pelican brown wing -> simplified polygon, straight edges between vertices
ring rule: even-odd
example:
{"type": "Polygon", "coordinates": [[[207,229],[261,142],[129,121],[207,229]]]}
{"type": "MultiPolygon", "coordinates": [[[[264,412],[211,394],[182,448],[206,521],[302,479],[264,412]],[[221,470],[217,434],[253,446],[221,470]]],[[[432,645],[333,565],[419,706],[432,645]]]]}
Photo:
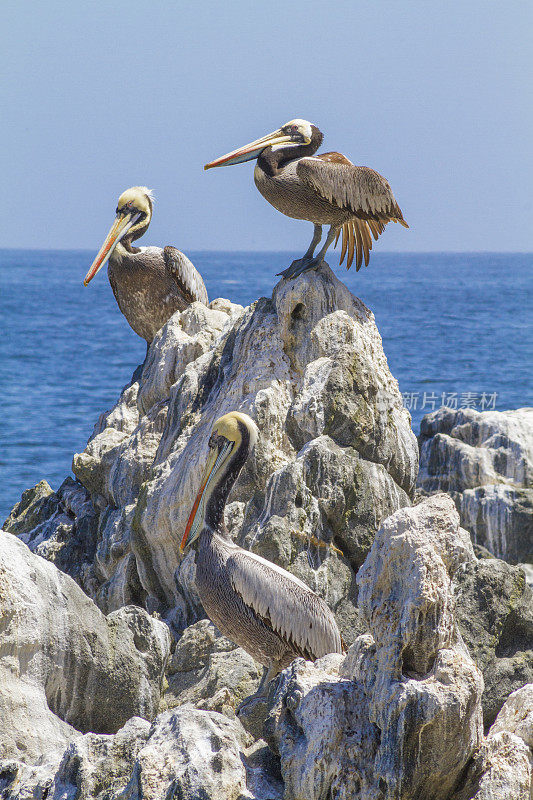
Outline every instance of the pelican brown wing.
{"type": "Polygon", "coordinates": [[[277,566],[248,551],[239,550],[230,556],[226,566],[235,592],[239,594],[246,605],[266,624],[296,653],[310,660],[314,660],[328,653],[342,652],[342,642],[334,616],[324,601],[313,592],[299,579],[277,566]]]}
{"type": "Polygon", "coordinates": [[[165,264],[168,271],[177,284],[187,303],[198,301],[207,305],[208,301],[207,291],[203,279],[192,263],[183,253],[173,246],[165,246],[163,252],[165,264]]]}
{"type": "Polygon", "coordinates": [[[340,228],[337,234],[337,241],[342,230],[341,265],[347,253],[347,269],[351,266],[355,255],[357,271],[361,267],[363,260],[368,265],[370,251],[372,247],[372,235],[376,241],[388,222],[398,222],[405,227],[409,227],[403,218],[401,210],[386,179],[373,169],[355,165],[341,153],[333,152],[301,158],[297,166],[297,173],[300,179],[311,187],[329,202],[352,213],[353,217],[340,228]]]}

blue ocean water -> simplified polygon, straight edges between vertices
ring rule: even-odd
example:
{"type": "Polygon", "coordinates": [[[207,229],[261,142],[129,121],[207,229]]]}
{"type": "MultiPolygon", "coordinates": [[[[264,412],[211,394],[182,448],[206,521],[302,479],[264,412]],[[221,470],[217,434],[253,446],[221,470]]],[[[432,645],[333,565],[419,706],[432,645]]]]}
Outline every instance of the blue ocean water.
{"type": "MultiPolygon", "coordinates": [[[[0,523],[24,490],[44,478],[56,489],[70,470],[72,454],[83,449],[100,412],[109,409],[145,354],[145,343],[135,335],[119,312],[104,270],[86,289],[81,283],[95,253],[91,251],[30,251],[0,250],[0,303],[2,326],[0,349],[0,523]]],[[[369,268],[356,273],[335,266],[336,256],[329,259],[338,276],[374,311],[392,373],[396,377],[413,418],[413,428],[417,434],[421,417],[445,400],[453,404],[504,409],[533,404],[532,378],[533,254],[391,254],[375,252],[369,268]]],[[[270,296],[277,274],[299,254],[289,253],[188,253],[203,276],[211,299],[221,295],[244,305],[263,295],[270,296]]]]}

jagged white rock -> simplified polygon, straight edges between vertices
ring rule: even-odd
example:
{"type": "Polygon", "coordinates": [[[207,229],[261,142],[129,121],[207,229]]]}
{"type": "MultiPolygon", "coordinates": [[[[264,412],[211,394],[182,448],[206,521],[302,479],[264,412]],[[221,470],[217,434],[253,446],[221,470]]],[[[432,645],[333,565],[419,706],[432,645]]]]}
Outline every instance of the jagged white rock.
{"type": "MultiPolygon", "coordinates": [[[[178,534],[183,528],[196,490],[212,424],[217,417],[231,409],[242,409],[254,416],[262,433],[258,444],[230,500],[246,503],[240,542],[298,573],[335,606],[344,601],[353,578],[349,566],[343,566],[327,547],[334,529],[342,545],[357,538],[356,521],[367,548],[380,519],[407,502],[415,477],[417,460],[412,432],[394,379],[390,375],[372,315],[329,271],[303,276],[299,282],[280,282],[271,301],[262,299],[238,316],[209,352],[188,365],[169,393],[167,423],[152,470],[152,476],[143,486],[134,522],[132,543],[144,588],[161,602],[173,605],[183,622],[192,620],[185,596],[192,594],[176,580],[178,534]],[[316,541],[321,569],[309,569],[308,549],[316,541]],[[387,401],[387,410],[379,411],[375,399],[379,391],[387,401]],[[337,591],[331,573],[346,572],[337,591]],[[329,476],[334,495],[329,498],[326,486],[329,476]],[[372,487],[377,473],[381,490],[372,487]],[[344,516],[353,499],[350,519],[344,516]]],[[[361,562],[365,547],[351,546],[361,562]]]]}
{"type": "Polygon", "coordinates": [[[298,660],[282,674],[267,725],[271,742],[279,752],[287,797],[321,800],[331,797],[371,800],[447,800],[482,738],[481,695],[483,688],[482,675],[466,652],[454,623],[451,576],[464,563],[474,559],[468,534],[461,530],[453,501],[443,494],[410,508],[399,510],[384,522],[358,575],[361,607],[371,633],[358,637],[346,656],[330,655],[312,664],[298,660]]]}
{"type": "Polygon", "coordinates": [[[36,764],[58,753],[81,731],[115,732],[133,714],[152,719],[157,712],[163,673],[170,647],[169,629],[138,607],[125,607],[106,617],[72,579],[49,562],[30,552],[26,545],[11,534],[0,530],[0,755],[2,759],[14,759],[36,764]]]}
{"type": "Polygon", "coordinates": [[[533,789],[533,684],[527,684],[509,696],[473,759],[463,780],[463,784],[453,796],[452,800],[517,800],[530,800],[533,789]]]}
{"type": "Polygon", "coordinates": [[[169,687],[163,701],[166,707],[171,708],[188,703],[200,709],[222,711],[231,717],[235,716],[236,707],[257,689],[262,673],[261,667],[245,651],[223,636],[209,620],[203,619],[188,627],[178,642],[167,669],[169,687]]]}
{"type": "Polygon", "coordinates": [[[533,563],[533,420],[533,407],[503,412],[491,411],[479,412],[473,409],[462,409],[458,411],[442,408],[422,419],[420,438],[420,468],[417,484],[423,492],[448,491],[453,496],[461,516],[461,524],[471,532],[474,542],[484,547],[497,557],[516,563],[523,561],[533,563]]]}
{"type": "Polygon", "coordinates": [[[533,683],[530,683],[511,693],[503,706],[490,730],[491,735],[504,731],[509,731],[520,737],[529,748],[533,750],[533,683]]]}
{"type": "MultiPolygon", "coordinates": [[[[97,643],[111,632],[126,654],[148,639],[137,634],[142,620],[157,641],[163,624],[121,606],[133,602],[163,614],[177,635],[188,624],[170,663],[166,710],[151,724],[134,718],[113,736],[81,733],[52,715],[49,707],[75,709],[75,724],[82,730],[108,711],[102,697],[115,705],[130,684],[117,688],[108,674],[100,694],[72,691],[68,677],[80,677],[73,663],[47,685],[63,688],[60,697],[39,688],[56,652],[44,635],[35,641],[36,655],[22,676],[29,686],[36,668],[39,732],[29,731],[29,747],[35,759],[11,745],[0,768],[0,791],[21,799],[43,789],[51,797],[122,798],[181,796],[279,798],[284,790],[260,743],[253,746],[234,715],[235,705],[258,679],[257,669],[247,654],[214,633],[213,625],[204,619],[194,585],[194,550],[180,560],[176,548],[198,483],[212,420],[229,409],[242,408],[256,418],[262,434],[225,511],[229,530],[240,543],[294,572],[328,599],[351,646],[347,656],[329,656],[314,665],[297,660],[281,677],[269,719],[269,737],[280,753],[286,800],[357,796],[361,800],[449,800],[470,757],[483,768],[493,756],[504,765],[522,764],[527,747],[519,728],[499,730],[481,741],[481,676],[458,635],[456,600],[462,601],[461,614],[476,617],[471,639],[500,666],[506,660],[505,680],[491,679],[491,713],[496,714],[509,690],[528,673],[518,648],[529,637],[528,595],[520,568],[477,560],[450,500],[440,495],[409,509],[417,467],[417,447],[395,380],[390,375],[373,316],[327,269],[278,284],[272,296],[244,309],[221,300],[176,314],[157,335],[143,364],[113,410],[102,416],[85,451],[73,459],[77,482],[67,480],[56,494],[42,484],[26,495],[8,523],[33,548],[71,574],[109,616],[96,622],[94,603],[81,613],[97,643]],[[499,639],[492,635],[489,611],[474,605],[494,585],[501,589],[501,607],[495,610],[499,639]],[[173,708],[186,699],[197,707],[173,708]]],[[[471,469],[473,476],[522,473],[482,454],[471,469]]],[[[2,670],[30,651],[24,639],[19,653],[13,644],[2,670]]],[[[17,674],[11,698],[33,695],[17,674]]],[[[53,605],[62,616],[72,585],[53,605]]],[[[470,422],[460,436],[472,435],[471,449],[480,448],[470,422]]],[[[72,633],[75,654],[83,627],[72,633]]],[[[121,702],[129,716],[142,711],[121,702]]],[[[491,449],[501,446],[489,435],[491,449]]],[[[143,670],[137,664],[133,683],[143,670]]]]}
{"type": "Polygon", "coordinates": [[[135,717],[113,736],[89,734],[79,737],[66,748],[61,758],[42,767],[35,768],[16,761],[0,764],[0,792],[11,800],[26,800],[45,796],[50,800],[157,800],[173,797],[190,800],[282,800],[283,787],[275,768],[264,747],[250,746],[245,731],[237,720],[230,720],[217,713],[196,710],[189,705],[178,710],[160,714],[153,724],[135,717]]]}

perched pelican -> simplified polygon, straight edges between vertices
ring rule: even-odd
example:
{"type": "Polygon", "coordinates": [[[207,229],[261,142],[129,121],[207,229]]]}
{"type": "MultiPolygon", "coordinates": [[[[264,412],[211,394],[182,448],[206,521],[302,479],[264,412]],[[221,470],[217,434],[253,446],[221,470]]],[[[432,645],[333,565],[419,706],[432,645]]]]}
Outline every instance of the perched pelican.
{"type": "Polygon", "coordinates": [[[257,159],[254,175],[255,184],[262,195],[278,210],[290,217],[314,222],[314,234],[310,245],[303,257],[279,274],[286,278],[294,278],[306,270],[315,269],[322,263],[327,250],[335,238],[335,245],[342,230],[341,265],[347,252],[347,269],[352,265],[355,250],[357,272],[364,261],[368,265],[373,235],[376,241],[388,222],[397,222],[408,228],[387,180],[373,169],[355,165],[341,153],[333,152],[314,155],[322,143],[323,135],[317,127],[305,120],[294,119],[277,130],[205,165],[204,169],[235,164],[257,159]],[[326,223],[330,228],[323,245],[315,257],[314,252],[322,237],[322,227],[326,223]]]}
{"type": "Polygon", "coordinates": [[[214,425],[209,442],[210,453],[196,498],[185,529],[179,550],[199,537],[196,570],[196,585],[206,613],[223,634],[242,647],[255,659],[267,668],[263,686],[297,657],[314,660],[328,653],[342,652],[342,641],[334,616],[324,601],[305,584],[289,572],[253,553],[238,547],[225,532],[223,518],[225,504],[229,493],[258,437],[258,429],[250,417],[243,413],[231,412],[221,417],[214,425]]]}
{"type": "Polygon", "coordinates": [[[109,259],[108,276],[112,289],[120,309],[135,332],[149,343],[174,312],[183,310],[194,301],[208,302],[207,292],[202,278],[189,259],[174,247],[168,246],[163,249],[156,247],[137,248],[132,246],[132,242],[142,236],[148,228],[152,217],[153,198],[150,190],[142,186],[128,188],[119,198],[116,211],[116,219],[84,280],[85,287],[109,259]]]}

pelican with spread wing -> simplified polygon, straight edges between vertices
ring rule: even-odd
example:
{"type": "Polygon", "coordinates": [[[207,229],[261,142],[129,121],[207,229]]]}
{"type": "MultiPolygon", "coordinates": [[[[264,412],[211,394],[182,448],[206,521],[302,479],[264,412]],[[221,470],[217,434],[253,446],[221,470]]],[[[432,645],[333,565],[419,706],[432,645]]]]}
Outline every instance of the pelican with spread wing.
{"type": "Polygon", "coordinates": [[[310,246],[304,255],[280,274],[287,278],[294,278],[303,272],[321,266],[328,247],[342,235],[341,265],[347,253],[347,269],[355,259],[358,271],[363,262],[368,265],[373,236],[376,241],[389,222],[397,222],[408,228],[388,181],[373,169],[355,165],[341,153],[333,152],[315,155],[323,140],[323,135],[317,127],[305,120],[294,119],[277,130],[205,165],[205,169],[236,164],[257,158],[254,174],[255,184],[263,196],[278,210],[290,217],[314,222],[314,233],[310,246]],[[315,257],[315,249],[321,240],[323,224],[330,226],[323,245],[315,257]]]}
{"type": "Polygon", "coordinates": [[[220,418],[214,425],[209,442],[209,455],[199,489],[181,541],[181,551],[195,539],[199,539],[196,566],[196,585],[206,613],[223,634],[242,647],[256,660],[268,668],[263,685],[298,657],[314,660],[328,653],[341,653],[344,646],[333,614],[325,602],[303,582],[282,568],[236,545],[225,532],[223,518],[227,497],[258,437],[257,425],[244,413],[232,412],[220,418]]]}
{"type": "Polygon", "coordinates": [[[149,344],[159,329],[165,324],[175,311],[182,311],[194,301],[208,302],[207,290],[201,276],[187,257],[173,246],[136,248],[131,244],[147,231],[152,217],[153,199],[150,190],[142,186],[134,186],[122,193],[118,200],[115,221],[84,280],[85,287],[109,259],[108,275],[111,286],[119,307],[133,330],[149,344]]]}

